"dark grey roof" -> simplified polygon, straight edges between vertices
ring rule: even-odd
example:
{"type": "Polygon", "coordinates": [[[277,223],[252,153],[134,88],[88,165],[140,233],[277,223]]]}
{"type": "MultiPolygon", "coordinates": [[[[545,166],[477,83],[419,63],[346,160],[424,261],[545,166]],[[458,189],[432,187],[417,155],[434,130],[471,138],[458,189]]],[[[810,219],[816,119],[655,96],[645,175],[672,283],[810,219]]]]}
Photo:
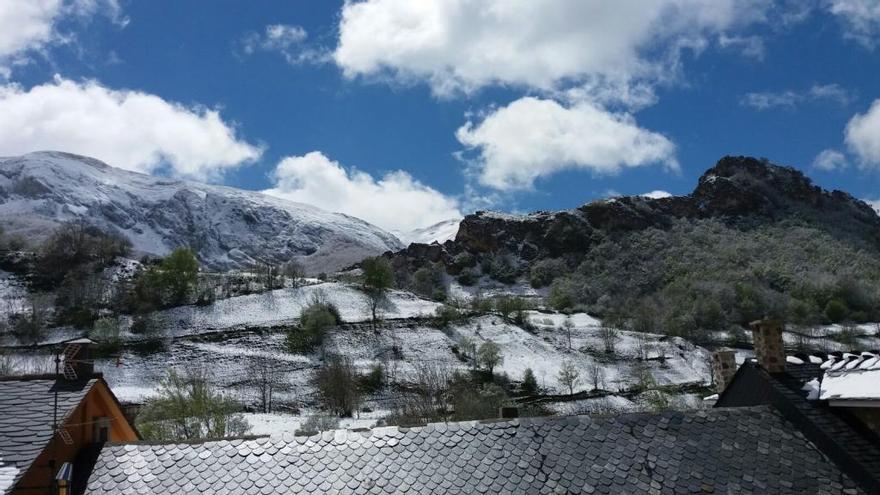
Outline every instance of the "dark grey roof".
{"type": "Polygon", "coordinates": [[[55,392],[58,391],[58,420],[59,424],[76,407],[96,383],[96,379],[71,382],[44,375],[39,377],[0,378],[0,458],[4,465],[15,465],[18,469],[17,481],[46,446],[53,435],[52,427],[53,423],[55,392]]]}
{"type": "Polygon", "coordinates": [[[829,407],[826,401],[806,399],[808,392],[802,389],[805,383],[822,375],[824,371],[819,364],[805,362],[801,365],[788,363],[784,373],[770,374],[756,363],[747,360],[740,368],[732,381],[719,397],[715,407],[726,408],[770,404],[802,432],[810,442],[818,447],[867,492],[880,494],[880,437],[856,418],[845,408],[829,407]]]}
{"type": "Polygon", "coordinates": [[[331,431],[313,437],[244,439],[187,444],[134,444],[105,446],[89,480],[87,494],[217,493],[222,494],[355,493],[742,493],[863,493],[770,407],[759,407],[596,417],[580,416],[525,419],[500,422],[439,423],[417,428],[386,427],[360,431],[331,431]]]}

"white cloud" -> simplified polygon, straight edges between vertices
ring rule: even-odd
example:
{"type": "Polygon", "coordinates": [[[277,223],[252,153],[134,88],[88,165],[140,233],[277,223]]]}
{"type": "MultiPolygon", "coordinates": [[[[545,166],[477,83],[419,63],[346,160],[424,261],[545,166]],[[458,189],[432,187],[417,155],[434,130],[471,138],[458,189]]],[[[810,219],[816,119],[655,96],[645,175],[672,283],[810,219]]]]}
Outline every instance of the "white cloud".
{"type": "Polygon", "coordinates": [[[95,157],[116,166],[143,172],[150,172],[167,165],[175,175],[199,178],[217,177],[222,171],[260,157],[261,149],[238,138],[234,127],[224,121],[217,110],[184,106],[150,94],[134,91],[109,89],[93,81],[79,83],[56,76],[53,82],[35,86],[27,90],[16,84],[0,85],[0,155],[15,155],[38,150],[61,150],[95,157]]]}
{"type": "Polygon", "coordinates": [[[880,99],[876,99],[867,112],[853,116],[846,126],[845,133],[845,141],[850,151],[855,154],[861,166],[865,168],[880,168],[880,99]]]}
{"type": "Polygon", "coordinates": [[[871,200],[867,199],[863,200],[869,205],[879,214],[880,214],[880,199],[871,200]]]}
{"type": "Polygon", "coordinates": [[[740,101],[741,105],[750,107],[760,110],[766,110],[781,107],[793,109],[804,103],[810,102],[823,101],[845,106],[851,102],[853,98],[849,91],[837,84],[832,84],[823,85],[815,84],[803,91],[788,90],[780,92],[756,92],[748,93],[742,97],[740,101]]]}
{"type": "Polygon", "coordinates": [[[406,242],[406,235],[415,229],[462,217],[457,201],[417,181],[405,171],[392,171],[377,179],[367,173],[353,169],[346,169],[320,152],[314,151],[304,155],[286,157],[277,166],[273,174],[275,185],[264,193],[290,200],[314,205],[327,210],[345,213],[362,219],[396,234],[406,242]]]}
{"type": "Polygon", "coordinates": [[[878,37],[880,37],[880,1],[874,0],[826,0],[826,7],[832,14],[840,18],[844,23],[844,36],[855,40],[871,50],[877,46],[878,37]]]}
{"type": "Polygon", "coordinates": [[[241,40],[241,50],[245,55],[250,55],[258,51],[276,52],[282,55],[288,63],[295,65],[310,62],[321,62],[329,60],[329,54],[324,50],[314,48],[306,45],[308,34],[306,30],[300,26],[280,24],[273,24],[265,27],[263,33],[248,33],[241,40]]]}
{"type": "Polygon", "coordinates": [[[478,123],[468,122],[456,132],[458,140],[468,148],[477,151],[475,165],[481,184],[503,190],[530,188],[536,179],[564,169],[584,169],[603,174],[615,174],[623,168],[659,164],[676,170],[675,145],[663,135],[640,128],[628,113],[612,113],[589,102],[582,102],[566,107],[552,100],[524,97],[491,112],[478,123]]]}
{"type": "Polygon", "coordinates": [[[765,47],[763,38],[755,35],[747,36],[729,36],[723,33],[719,38],[719,45],[723,48],[728,48],[738,50],[743,56],[757,60],[763,60],[765,55],[765,47]]]}
{"type": "Polygon", "coordinates": [[[390,76],[396,80],[426,80],[437,94],[446,95],[460,91],[468,92],[490,84],[509,84],[549,90],[561,83],[596,76],[626,79],[667,73],[676,67],[678,51],[686,47],[700,49],[709,35],[727,30],[751,18],[759,18],[767,2],[758,0],[536,0],[513,2],[502,0],[368,0],[346,2],[341,13],[338,44],[333,57],[347,76],[390,76]]]}
{"type": "Polygon", "coordinates": [[[842,169],[847,167],[848,163],[845,155],[839,151],[831,149],[825,149],[816,156],[812,164],[814,168],[827,171],[842,169]]]}
{"type": "Polygon", "coordinates": [[[67,43],[71,41],[71,36],[57,32],[57,23],[66,17],[87,17],[100,13],[105,15],[119,25],[124,26],[128,20],[122,16],[118,0],[3,0],[0,4],[0,76],[9,77],[12,66],[27,62],[27,53],[45,49],[49,45],[67,43]]]}
{"type": "Polygon", "coordinates": [[[652,199],[660,199],[665,198],[672,197],[672,194],[666,191],[662,190],[655,190],[650,192],[642,194],[641,196],[652,199]]]}

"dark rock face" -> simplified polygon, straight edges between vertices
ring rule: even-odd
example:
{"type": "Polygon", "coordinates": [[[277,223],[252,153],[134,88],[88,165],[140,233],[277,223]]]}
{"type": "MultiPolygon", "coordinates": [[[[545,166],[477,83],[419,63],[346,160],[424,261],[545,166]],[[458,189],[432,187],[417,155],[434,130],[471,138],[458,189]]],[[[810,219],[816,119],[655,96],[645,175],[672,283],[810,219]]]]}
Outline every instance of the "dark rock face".
{"type": "Polygon", "coordinates": [[[609,236],[651,228],[667,228],[680,219],[720,218],[732,224],[757,225],[785,219],[795,219],[812,223],[836,231],[846,231],[861,238],[867,246],[880,249],[880,218],[870,206],[844,192],[822,190],[800,171],[753,158],[728,156],[723,158],[701,176],[695,189],[690,195],[666,198],[626,197],[595,201],[572,210],[556,212],[538,212],[523,216],[478,212],[464,218],[454,241],[429,246],[414,244],[391,256],[397,266],[420,266],[426,263],[441,261],[448,266],[455,256],[465,252],[474,255],[488,254],[513,256],[525,262],[547,258],[565,258],[577,260],[598,240],[609,236]]]}

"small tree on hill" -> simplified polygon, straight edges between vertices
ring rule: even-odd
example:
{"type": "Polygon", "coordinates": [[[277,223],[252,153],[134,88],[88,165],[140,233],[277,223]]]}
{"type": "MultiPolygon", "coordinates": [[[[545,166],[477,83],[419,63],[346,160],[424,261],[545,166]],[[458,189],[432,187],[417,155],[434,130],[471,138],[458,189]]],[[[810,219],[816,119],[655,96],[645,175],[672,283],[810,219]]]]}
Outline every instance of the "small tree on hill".
{"type": "Polygon", "coordinates": [[[481,344],[477,352],[477,361],[488,373],[492,374],[496,366],[498,366],[503,363],[503,357],[500,351],[500,347],[492,341],[487,341],[481,344]]]}
{"type": "Polygon", "coordinates": [[[569,395],[574,395],[574,388],[579,382],[579,372],[573,362],[566,360],[562,364],[558,373],[558,379],[561,385],[569,389],[569,395]]]}
{"type": "Polygon", "coordinates": [[[393,272],[389,261],[383,257],[366,258],[361,265],[363,273],[363,283],[362,288],[367,299],[367,303],[374,326],[378,320],[379,312],[387,303],[387,292],[394,282],[393,272]]]}
{"type": "Polygon", "coordinates": [[[535,395],[538,391],[538,386],[536,378],[532,369],[527,367],[524,372],[522,386],[522,391],[527,395],[535,395]]]}
{"type": "Polygon", "coordinates": [[[574,327],[573,321],[570,316],[566,316],[565,320],[563,321],[562,328],[565,333],[567,340],[568,345],[568,349],[571,350],[572,348],[572,334],[574,327]]]}
{"type": "Polygon", "coordinates": [[[199,264],[194,252],[188,248],[182,247],[175,250],[162,260],[161,267],[162,279],[164,287],[167,288],[172,304],[178,304],[185,303],[193,290],[196,286],[198,279],[199,264]]]}

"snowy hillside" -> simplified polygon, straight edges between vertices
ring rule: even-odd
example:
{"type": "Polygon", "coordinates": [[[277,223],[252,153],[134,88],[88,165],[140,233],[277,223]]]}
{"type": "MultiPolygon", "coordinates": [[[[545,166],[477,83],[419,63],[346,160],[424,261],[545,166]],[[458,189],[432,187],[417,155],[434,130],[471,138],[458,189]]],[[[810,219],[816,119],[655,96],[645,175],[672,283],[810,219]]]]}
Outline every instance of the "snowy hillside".
{"type": "Polygon", "coordinates": [[[430,244],[434,242],[442,244],[448,240],[454,239],[457,233],[461,219],[449,219],[430,226],[413,230],[407,233],[401,233],[396,235],[405,242],[410,243],[430,244]]]}
{"type": "Polygon", "coordinates": [[[394,236],[366,222],[346,215],[328,212],[308,205],[290,202],[251,191],[148,176],[115,168],[93,159],[59,152],[37,152],[18,157],[0,158],[0,220],[8,232],[22,235],[27,239],[41,239],[60,222],[83,218],[103,229],[120,233],[130,239],[136,252],[163,255],[180,246],[190,246],[197,250],[202,262],[211,268],[226,268],[246,265],[258,261],[277,263],[298,258],[310,272],[331,271],[347,266],[365,257],[400,248],[402,244],[394,236]]]}

